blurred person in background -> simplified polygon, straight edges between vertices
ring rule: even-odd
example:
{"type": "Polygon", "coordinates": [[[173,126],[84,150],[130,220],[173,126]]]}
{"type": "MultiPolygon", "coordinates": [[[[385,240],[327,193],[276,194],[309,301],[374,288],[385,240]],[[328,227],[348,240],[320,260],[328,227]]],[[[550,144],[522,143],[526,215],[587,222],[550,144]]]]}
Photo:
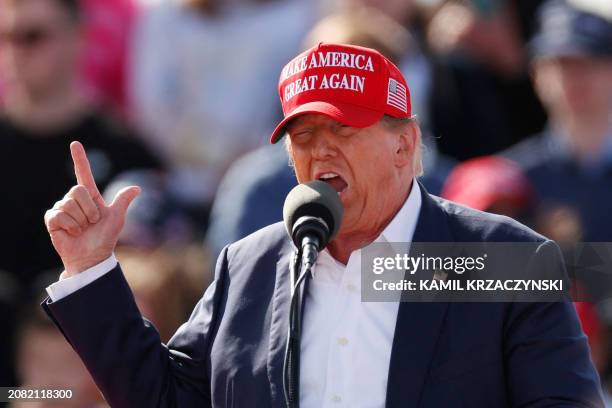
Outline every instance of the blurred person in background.
{"type": "Polygon", "coordinates": [[[239,0],[233,1],[209,0],[170,0],[145,7],[139,19],[133,41],[129,85],[134,119],[156,149],[171,164],[171,192],[191,210],[192,215],[204,232],[215,192],[222,176],[237,157],[265,143],[265,135],[269,133],[280,113],[274,103],[276,96],[274,92],[279,66],[298,50],[302,38],[313,22],[317,13],[317,2],[289,0],[239,0]]]}
{"type": "Polygon", "coordinates": [[[612,212],[608,211],[612,196],[612,22],[604,17],[578,8],[563,0],[551,0],[541,8],[541,27],[532,44],[533,59],[533,78],[538,94],[549,113],[550,120],[545,131],[503,153],[521,165],[544,205],[553,208],[563,207],[578,218],[581,232],[578,240],[612,242],[612,212]]]}
{"type": "Polygon", "coordinates": [[[542,129],[545,122],[545,113],[536,97],[529,79],[525,46],[532,33],[532,24],[536,7],[543,0],[464,0],[460,1],[445,1],[432,12],[427,27],[427,40],[433,63],[433,73],[430,109],[432,131],[437,140],[440,151],[459,160],[496,153],[542,129]]]}
{"type": "MultiPolygon", "coordinates": [[[[89,97],[93,98],[119,114],[126,117],[125,73],[128,56],[127,51],[129,40],[138,9],[136,0],[80,0],[79,4],[82,10],[81,23],[83,39],[78,65],[79,84],[89,97]]],[[[0,105],[2,105],[4,94],[4,83],[6,79],[0,71],[0,105]]]]}
{"type": "MultiPolygon", "coordinates": [[[[285,148],[274,145],[262,147],[244,156],[231,166],[221,183],[212,209],[210,229],[207,234],[207,245],[214,260],[225,245],[236,241],[265,226],[282,220],[282,210],[285,197],[297,183],[285,148]]],[[[351,0],[334,13],[321,19],[304,38],[304,48],[309,48],[320,42],[339,43],[357,45],[376,49],[392,61],[403,68],[410,88],[415,82],[417,90],[422,75],[426,75],[427,71],[420,70],[420,51],[413,49],[418,46],[404,26],[384,12],[374,8],[367,8],[368,0],[351,0]],[[411,56],[417,57],[417,62],[413,63],[411,56]],[[346,7],[349,3],[354,7],[346,7]]],[[[439,192],[443,182],[454,163],[437,153],[435,143],[429,138],[425,138],[426,147],[423,156],[424,175],[421,179],[426,188],[434,194],[439,192]]],[[[411,2],[404,2],[400,8],[405,11],[400,14],[408,18],[407,11],[411,9],[411,2]]],[[[383,2],[388,8],[380,8],[391,14],[392,1],[383,2]]]]}
{"type": "Polygon", "coordinates": [[[40,219],[49,205],[58,199],[74,182],[70,156],[67,151],[68,143],[76,138],[83,140],[92,157],[92,164],[97,170],[97,178],[101,186],[106,186],[114,176],[128,169],[139,168],[157,169],[161,167],[160,161],[140,142],[100,107],[84,95],[78,81],[78,62],[83,39],[81,22],[82,14],[77,0],[0,0],[0,70],[6,79],[5,103],[0,115],[0,184],[19,193],[14,195],[4,195],[0,205],[0,212],[11,215],[4,222],[5,233],[0,239],[3,255],[0,259],[0,268],[5,269],[25,284],[38,272],[62,266],[50,244],[40,219]]]}
{"type": "MultiPolygon", "coordinates": [[[[612,2],[598,2],[604,9],[584,8],[571,1],[552,0],[545,3],[540,10],[540,29],[531,43],[533,78],[537,92],[548,112],[550,120],[545,131],[523,142],[503,154],[521,165],[540,199],[543,215],[536,223],[535,228],[561,241],[572,242],[612,242],[612,213],[609,208],[612,197],[612,16],[605,14],[605,7],[612,8],[612,2]]],[[[609,271],[599,271],[589,269],[589,273],[581,273],[580,279],[588,298],[599,304],[610,304],[612,289],[609,271]]],[[[583,245],[579,244],[574,252],[576,259],[588,258],[590,253],[582,251],[583,245]]],[[[603,321],[609,331],[612,326],[612,319],[607,318],[603,321]]],[[[608,360],[605,376],[610,377],[608,360]]],[[[601,262],[598,258],[590,261],[601,262]]]]}
{"type": "Polygon", "coordinates": [[[128,246],[117,246],[117,257],[125,267],[125,277],[134,295],[136,303],[142,315],[155,325],[163,342],[167,342],[183,322],[187,320],[194,304],[199,298],[212,279],[212,272],[202,274],[202,267],[208,262],[204,259],[201,246],[195,247],[183,247],[163,246],[153,249],[136,248],[128,246]]]}

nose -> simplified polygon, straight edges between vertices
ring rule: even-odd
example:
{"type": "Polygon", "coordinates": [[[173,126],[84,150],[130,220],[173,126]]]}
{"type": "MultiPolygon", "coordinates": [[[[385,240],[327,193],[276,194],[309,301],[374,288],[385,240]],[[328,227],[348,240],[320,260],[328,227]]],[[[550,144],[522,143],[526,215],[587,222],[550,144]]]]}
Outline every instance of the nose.
{"type": "Polygon", "coordinates": [[[320,131],[315,134],[314,141],[312,148],[312,155],[313,159],[322,160],[332,158],[337,156],[338,148],[335,143],[332,136],[329,132],[325,131],[320,131]]]}

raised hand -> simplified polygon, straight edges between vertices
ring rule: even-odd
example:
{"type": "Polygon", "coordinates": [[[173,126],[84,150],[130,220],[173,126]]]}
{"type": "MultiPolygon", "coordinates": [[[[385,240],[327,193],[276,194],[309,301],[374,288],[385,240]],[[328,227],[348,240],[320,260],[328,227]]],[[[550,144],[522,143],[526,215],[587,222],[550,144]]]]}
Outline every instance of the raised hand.
{"type": "Polygon", "coordinates": [[[78,184],[72,187],[61,201],[56,202],[52,209],[48,210],[45,215],[45,223],[55,249],[61,258],[68,277],[79,273],[103,261],[112,254],[125,220],[125,215],[130,204],[140,194],[140,188],[136,186],[126,187],[119,191],[110,205],[106,204],[99,191],[93,177],[85,151],[81,143],[72,141],[70,148],[78,184]]]}

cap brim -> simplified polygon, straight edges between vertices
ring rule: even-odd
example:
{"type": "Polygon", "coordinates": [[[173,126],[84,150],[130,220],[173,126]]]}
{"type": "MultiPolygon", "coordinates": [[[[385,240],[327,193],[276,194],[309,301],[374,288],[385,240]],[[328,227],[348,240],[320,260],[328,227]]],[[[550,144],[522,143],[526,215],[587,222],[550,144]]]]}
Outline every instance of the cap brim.
{"type": "Polygon", "coordinates": [[[358,128],[363,128],[371,126],[377,122],[383,117],[384,113],[352,104],[336,102],[332,104],[328,102],[318,101],[302,104],[289,115],[284,118],[277,126],[273,132],[270,139],[271,144],[277,143],[284,135],[287,126],[291,120],[299,116],[307,114],[321,114],[329,117],[345,125],[358,128]]]}
{"type": "Polygon", "coordinates": [[[537,37],[529,44],[528,48],[533,58],[540,59],[569,57],[584,58],[612,57],[612,48],[605,46],[601,46],[587,39],[571,38],[573,39],[561,38],[553,38],[542,36],[537,37]]]}

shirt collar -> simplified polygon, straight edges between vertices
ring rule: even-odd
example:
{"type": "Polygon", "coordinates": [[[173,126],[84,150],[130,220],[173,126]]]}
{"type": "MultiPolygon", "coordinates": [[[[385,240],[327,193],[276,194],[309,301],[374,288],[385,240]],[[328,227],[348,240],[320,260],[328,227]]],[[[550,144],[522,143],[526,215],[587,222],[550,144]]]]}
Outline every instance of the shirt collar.
{"type": "Polygon", "coordinates": [[[411,190],[406,201],[395,216],[383,231],[381,235],[376,241],[383,240],[390,243],[411,242],[412,240],[418,219],[422,202],[421,193],[418,182],[413,178],[411,190]]]}

